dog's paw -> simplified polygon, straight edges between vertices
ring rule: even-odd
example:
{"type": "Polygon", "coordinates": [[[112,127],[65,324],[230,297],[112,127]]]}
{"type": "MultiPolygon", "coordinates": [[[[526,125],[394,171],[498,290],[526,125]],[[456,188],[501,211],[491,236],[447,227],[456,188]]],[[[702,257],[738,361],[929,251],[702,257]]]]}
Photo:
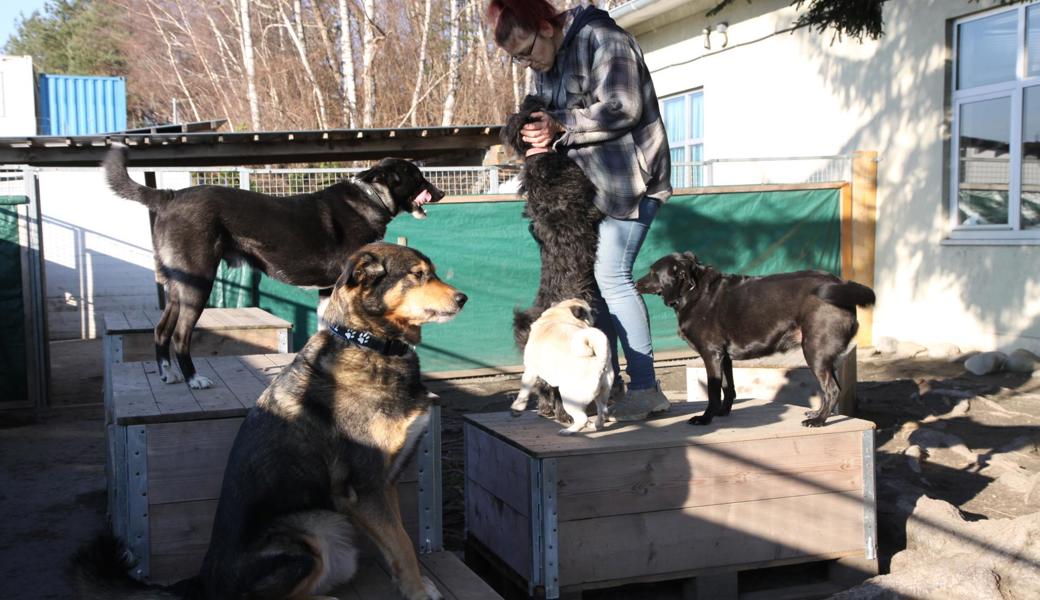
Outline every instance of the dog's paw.
{"type": "Polygon", "coordinates": [[[711,417],[704,415],[697,415],[688,420],[688,423],[694,425],[707,425],[711,423],[713,417],[711,417]]]}
{"type": "Polygon", "coordinates": [[[512,409],[511,407],[510,413],[513,418],[517,418],[521,416],[522,416],[523,412],[522,410],[512,409]]]}
{"type": "Polygon", "coordinates": [[[439,591],[435,584],[426,577],[421,575],[423,589],[420,593],[411,595],[409,596],[410,600],[443,600],[444,596],[439,591]]]}
{"type": "Polygon", "coordinates": [[[804,427],[819,427],[824,426],[827,418],[820,418],[812,418],[806,419],[801,422],[804,427]]]}
{"type": "Polygon", "coordinates": [[[180,373],[177,372],[168,367],[167,367],[160,376],[161,381],[166,384],[171,384],[180,383],[184,381],[184,380],[180,373]]]}
{"type": "Polygon", "coordinates": [[[213,383],[209,378],[196,374],[191,377],[188,384],[191,389],[206,389],[212,387],[213,383]]]}
{"type": "Polygon", "coordinates": [[[577,431],[569,428],[563,428],[558,431],[558,434],[562,436],[569,436],[573,435],[577,433],[577,431]]]}

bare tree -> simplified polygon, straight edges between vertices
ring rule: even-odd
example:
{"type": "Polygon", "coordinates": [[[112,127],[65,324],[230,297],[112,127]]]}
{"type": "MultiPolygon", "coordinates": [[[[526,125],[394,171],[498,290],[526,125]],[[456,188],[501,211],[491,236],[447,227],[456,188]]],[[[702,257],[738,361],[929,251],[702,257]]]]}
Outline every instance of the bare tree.
{"type": "Polygon", "coordinates": [[[375,14],[375,0],[363,0],[362,31],[363,74],[364,82],[364,103],[362,121],[362,127],[369,128],[373,126],[375,111],[376,81],[376,74],[374,68],[377,41],[376,34],[376,27],[374,22],[375,14]]]}
{"type": "Polygon", "coordinates": [[[426,74],[427,60],[427,54],[432,6],[432,0],[424,0],[424,7],[423,11],[418,63],[415,85],[413,89],[412,100],[408,113],[410,122],[413,127],[418,126],[416,110],[419,103],[426,74]]]}
{"type": "Polygon", "coordinates": [[[238,0],[239,4],[240,32],[240,40],[242,51],[243,63],[246,75],[247,97],[249,103],[250,121],[251,126],[254,131],[260,130],[260,119],[259,104],[256,91],[254,53],[249,8],[250,0],[238,0]]]}
{"type": "Polygon", "coordinates": [[[278,2],[278,11],[286,31],[297,52],[306,77],[312,89],[317,105],[317,119],[319,129],[327,129],[327,117],[324,96],[311,66],[303,38],[297,32],[280,2],[278,2]]]}
{"type": "Polygon", "coordinates": [[[345,111],[349,115],[348,126],[352,128],[356,126],[357,118],[357,90],[356,86],[351,19],[346,0],[338,0],[338,4],[340,24],[340,56],[341,90],[345,111]]]}
{"type": "Polygon", "coordinates": [[[454,119],[456,96],[459,85],[459,71],[461,59],[461,35],[460,0],[449,0],[450,7],[449,48],[449,59],[447,89],[444,102],[441,126],[451,125],[454,119]]]}

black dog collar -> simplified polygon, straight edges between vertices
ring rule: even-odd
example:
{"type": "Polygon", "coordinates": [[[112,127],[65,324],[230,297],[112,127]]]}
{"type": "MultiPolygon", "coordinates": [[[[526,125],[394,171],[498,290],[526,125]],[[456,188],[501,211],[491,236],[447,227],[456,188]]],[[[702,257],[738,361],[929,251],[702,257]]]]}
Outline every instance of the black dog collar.
{"type": "Polygon", "coordinates": [[[405,356],[412,348],[409,344],[398,339],[386,339],[378,337],[367,331],[360,331],[345,327],[329,324],[328,329],[332,334],[349,343],[357,346],[367,348],[388,356],[405,356]]]}

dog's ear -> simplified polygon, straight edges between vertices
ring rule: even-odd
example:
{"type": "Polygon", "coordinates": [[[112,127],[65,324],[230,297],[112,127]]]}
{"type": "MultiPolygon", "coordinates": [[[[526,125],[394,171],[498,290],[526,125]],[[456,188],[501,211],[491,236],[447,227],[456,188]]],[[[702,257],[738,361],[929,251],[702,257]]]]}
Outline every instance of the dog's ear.
{"type": "Polygon", "coordinates": [[[372,184],[380,184],[388,188],[392,188],[400,183],[400,175],[392,167],[385,165],[381,163],[358,174],[356,179],[372,184]]]}
{"type": "Polygon", "coordinates": [[[386,273],[386,269],[379,257],[370,252],[363,251],[357,253],[350,258],[339,283],[348,287],[355,287],[361,285],[370,287],[386,273]]]}
{"type": "Polygon", "coordinates": [[[570,310],[575,318],[586,323],[591,326],[593,325],[594,316],[593,312],[589,306],[583,303],[570,305],[570,310]]]}

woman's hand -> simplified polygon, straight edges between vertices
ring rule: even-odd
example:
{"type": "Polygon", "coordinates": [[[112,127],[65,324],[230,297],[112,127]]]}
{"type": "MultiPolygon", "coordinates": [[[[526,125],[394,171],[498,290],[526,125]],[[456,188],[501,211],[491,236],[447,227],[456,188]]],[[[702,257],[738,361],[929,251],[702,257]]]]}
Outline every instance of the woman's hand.
{"type": "Polygon", "coordinates": [[[531,117],[536,120],[524,125],[521,130],[521,136],[524,142],[528,143],[535,148],[549,148],[556,136],[563,131],[562,126],[548,115],[543,112],[539,111],[531,114],[531,117]]]}

